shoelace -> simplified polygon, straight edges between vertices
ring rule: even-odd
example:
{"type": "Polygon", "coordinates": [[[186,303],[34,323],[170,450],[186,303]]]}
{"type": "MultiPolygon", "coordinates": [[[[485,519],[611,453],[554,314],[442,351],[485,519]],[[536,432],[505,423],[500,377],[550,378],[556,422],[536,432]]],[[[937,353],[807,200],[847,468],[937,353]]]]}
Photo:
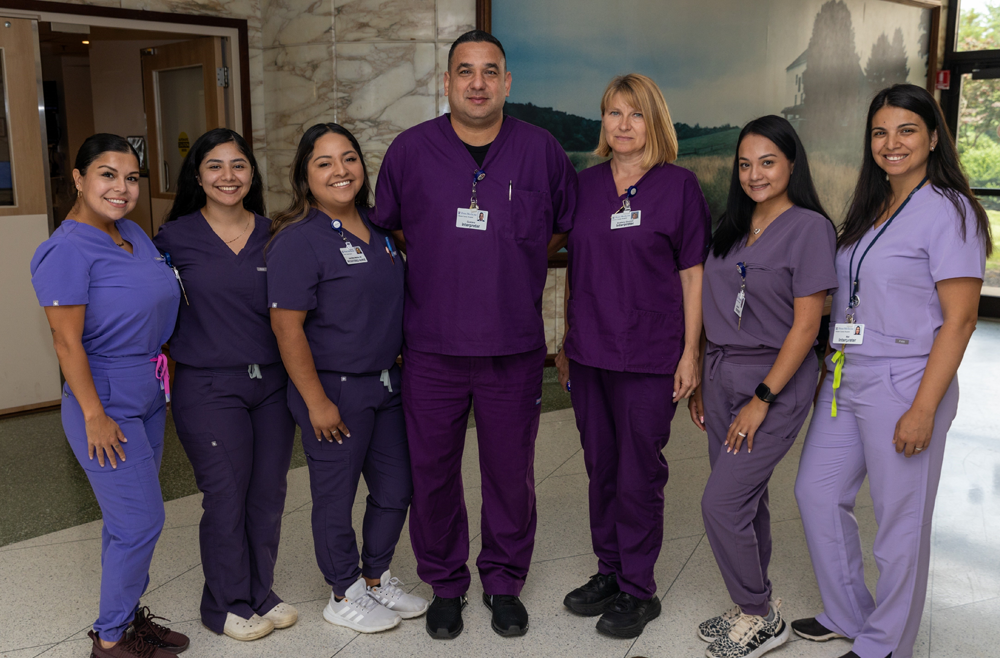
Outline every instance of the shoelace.
{"type": "Polygon", "coordinates": [[[401,580],[394,576],[387,582],[370,588],[374,593],[383,595],[390,599],[396,599],[404,593],[401,588],[404,584],[401,580]]]}
{"type": "Polygon", "coordinates": [[[728,610],[721,615],[721,619],[726,622],[728,622],[739,617],[741,614],[741,609],[738,605],[734,605],[734,607],[728,610]]]}
{"type": "Polygon", "coordinates": [[[157,623],[153,620],[160,619],[166,622],[170,622],[169,619],[158,616],[152,614],[148,606],[143,606],[137,610],[137,618],[141,625],[144,622],[157,636],[171,632],[168,628],[157,623]]]}
{"type": "Polygon", "coordinates": [[[742,613],[731,629],[729,635],[729,639],[742,646],[746,646],[763,628],[766,622],[763,617],[743,614],[742,613]]]}
{"type": "Polygon", "coordinates": [[[364,613],[368,613],[376,607],[381,605],[376,599],[367,592],[363,596],[358,599],[348,601],[348,605],[355,607],[364,613]]]}
{"type": "Polygon", "coordinates": [[[131,652],[137,658],[152,658],[159,649],[157,645],[146,641],[143,636],[138,633],[133,632],[130,638],[127,632],[117,646],[124,650],[131,652]]]}
{"type": "Polygon", "coordinates": [[[611,580],[615,576],[612,574],[599,574],[592,576],[588,583],[581,588],[586,591],[596,591],[604,588],[611,580]]]}

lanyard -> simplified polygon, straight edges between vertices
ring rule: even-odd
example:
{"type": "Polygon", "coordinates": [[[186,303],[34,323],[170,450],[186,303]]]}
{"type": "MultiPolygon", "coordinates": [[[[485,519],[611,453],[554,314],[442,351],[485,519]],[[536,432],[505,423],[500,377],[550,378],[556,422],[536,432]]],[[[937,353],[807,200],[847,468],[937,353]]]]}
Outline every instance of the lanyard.
{"type": "Polygon", "coordinates": [[[186,305],[190,306],[190,303],[186,294],[185,288],[178,269],[172,262],[170,254],[164,251],[164,260],[166,264],[173,272],[181,290],[186,305]]]}
{"type": "MultiPolygon", "coordinates": [[[[344,231],[342,222],[338,219],[331,220],[331,226],[340,236],[347,246],[352,246],[347,240],[344,231]]],[[[394,265],[394,257],[396,253],[394,245],[387,235],[384,240],[386,248],[386,252],[389,256],[394,265]]],[[[371,231],[370,226],[369,229],[371,231]]]]}
{"type": "Polygon", "coordinates": [[[479,208],[477,200],[477,196],[476,185],[486,177],[486,172],[480,168],[473,171],[473,177],[472,192],[470,206],[470,210],[478,210],[479,208]]]}
{"type": "Polygon", "coordinates": [[[849,267],[849,272],[851,284],[851,293],[848,302],[848,311],[847,315],[848,323],[853,323],[853,309],[860,305],[860,298],[857,294],[859,290],[861,266],[868,252],[889,227],[893,221],[907,205],[915,193],[928,181],[929,177],[925,176],[921,182],[917,185],[884,225],[862,254],[856,271],[854,267],[854,258],[861,243],[857,244],[852,252],[849,267]]]}
{"type": "Polygon", "coordinates": [[[624,213],[631,213],[630,198],[635,196],[637,193],[637,186],[633,185],[628,188],[624,196],[625,197],[622,203],[622,206],[613,214],[624,213]]]}

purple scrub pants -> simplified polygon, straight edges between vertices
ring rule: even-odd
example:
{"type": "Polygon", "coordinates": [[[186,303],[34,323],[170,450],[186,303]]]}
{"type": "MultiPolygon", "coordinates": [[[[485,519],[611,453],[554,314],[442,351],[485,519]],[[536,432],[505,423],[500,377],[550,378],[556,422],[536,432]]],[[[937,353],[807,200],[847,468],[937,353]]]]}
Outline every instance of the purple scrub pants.
{"type": "Polygon", "coordinates": [[[768,615],[771,590],[768,569],[772,548],[769,508],[768,484],[774,469],[792,446],[809,412],[817,383],[818,364],[811,350],[800,367],[770,406],[763,422],[754,435],[753,451],[749,453],[745,439],[738,453],[726,453],[725,444],[729,427],[743,407],[754,398],[756,386],[763,381],[774,364],[778,351],[767,349],[725,349],[711,344],[707,350],[702,386],[711,471],[702,500],[702,513],[708,539],[731,598],[745,614],[764,616],[768,615]]]}
{"type": "Polygon", "coordinates": [[[521,354],[491,357],[459,357],[421,352],[404,347],[404,407],[410,445],[414,490],[410,524],[410,535],[421,579],[431,585],[436,595],[448,599],[465,594],[470,586],[468,521],[461,471],[470,403],[475,414],[482,485],[482,547],[477,562],[485,593],[492,595],[519,595],[526,579],[533,550],[536,521],[534,481],[534,449],[538,428],[545,347],[521,354]]]}
{"type": "Polygon", "coordinates": [[[946,436],[957,410],[959,391],[957,378],[953,380],[937,410],[931,443],[921,454],[908,458],[896,452],[892,440],[897,421],[911,406],[926,367],[927,357],[879,359],[852,355],[848,348],[837,398],[838,416],[831,417],[833,365],[828,361],[829,374],[824,382],[802,453],[795,491],[824,607],[817,620],[831,630],[854,639],[853,651],[863,658],[911,658],[925,600],[928,576],[932,516],[944,454],[946,436]],[[878,528],[873,547],[879,575],[874,601],[865,584],[862,552],[857,521],[853,513],[856,495],[867,474],[878,528]]]}
{"type": "Polygon", "coordinates": [[[654,566],[661,550],[663,534],[664,488],[668,479],[668,465],[662,451],[666,446],[676,405],[672,400],[674,376],[612,371],[586,366],[570,359],[573,405],[589,478],[589,504],[592,541],[601,574],[616,573],[621,590],[646,601],[655,595],[654,566]]]}
{"type": "Polygon", "coordinates": [[[282,601],[272,590],[286,490],[286,482],[294,436],[294,424],[286,402],[287,376],[281,363],[259,366],[261,378],[250,378],[247,366],[213,369],[192,367],[177,363],[172,411],[180,440],[193,467],[199,490],[203,493],[200,544],[205,581],[201,604],[201,620],[210,630],[222,634],[228,612],[247,620],[254,614],[264,614],[282,601]]]}
{"type": "Polygon", "coordinates": [[[312,523],[315,550],[319,568],[337,596],[342,596],[360,576],[377,579],[389,568],[406,516],[412,490],[407,438],[400,396],[400,370],[395,365],[389,372],[390,392],[378,373],[359,375],[322,371],[318,375],[328,398],[338,406],[341,417],[351,436],[343,438],[343,444],[316,439],[305,402],[291,381],[288,387],[288,402],[295,420],[300,427],[309,470],[313,504],[312,523]],[[360,559],[351,515],[362,473],[369,491],[362,528],[363,544],[360,559]]]}
{"type": "Polygon", "coordinates": [[[71,448],[88,477],[101,509],[103,520],[102,530],[100,612],[93,628],[104,641],[118,641],[134,618],[140,598],[149,583],[148,572],[156,543],[164,523],[164,508],[158,477],[162,453],[166,412],[164,394],[155,378],[155,365],[146,357],[101,358],[90,356],[89,360],[95,386],[106,414],[119,425],[127,441],[121,445],[127,459],[114,469],[106,457],[103,469],[96,458],[89,459],[85,422],[80,405],[67,383],[63,386],[62,423],[71,448]]]}

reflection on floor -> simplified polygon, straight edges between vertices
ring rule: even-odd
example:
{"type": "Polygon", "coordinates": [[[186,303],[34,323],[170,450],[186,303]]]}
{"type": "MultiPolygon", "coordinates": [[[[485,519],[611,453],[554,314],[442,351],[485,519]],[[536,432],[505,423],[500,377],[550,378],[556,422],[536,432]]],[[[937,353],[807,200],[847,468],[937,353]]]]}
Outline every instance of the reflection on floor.
{"type": "MultiPolygon", "coordinates": [[[[327,624],[320,615],[330,592],[315,566],[309,522],[311,508],[306,469],[291,471],[275,591],[301,610],[298,625],[247,645],[214,635],[200,624],[198,608],[202,584],[198,548],[199,495],[182,496],[167,503],[167,524],[154,556],[149,590],[142,601],[192,639],[186,657],[293,656],[297,658],[367,656],[641,656],[661,658],[703,655],[705,644],[696,638],[695,624],[731,606],[704,534],[698,502],[709,471],[703,438],[680,409],[666,453],[670,462],[663,550],[655,571],[664,612],[637,641],[615,641],[596,635],[593,620],[574,616],[560,605],[566,591],[586,581],[595,569],[587,526],[587,481],[571,409],[544,413],[537,445],[538,532],[531,574],[522,595],[531,615],[531,631],[521,639],[501,639],[490,630],[488,612],[480,603],[481,585],[473,580],[463,635],[449,643],[429,639],[419,618],[382,635],[362,636],[327,624]]],[[[996,559],[1000,538],[1000,421],[996,405],[1000,395],[1000,323],[981,321],[960,374],[962,393],[959,415],[951,431],[935,518],[930,588],[915,655],[924,658],[995,656],[1000,638],[1000,562],[996,559]]],[[[87,657],[86,632],[96,615],[99,575],[100,521],[96,521],[0,547],[0,657],[87,657]]],[[[821,606],[792,492],[800,449],[799,443],[776,471],[771,490],[775,542],[771,575],[788,619],[815,614],[821,606]]],[[[472,528],[471,569],[479,546],[479,478],[474,427],[466,449],[464,479],[472,528]]],[[[851,648],[843,639],[819,645],[796,639],[771,655],[787,657],[837,657],[851,648]]],[[[405,530],[392,571],[418,593],[430,597],[430,589],[419,581],[405,530]]],[[[31,472],[33,462],[48,471],[51,462],[33,455],[30,444],[47,428],[23,437],[3,468],[31,472]]],[[[52,498],[87,486],[84,480],[57,492],[34,490],[31,514],[43,516],[62,508],[52,498]]],[[[864,488],[856,511],[869,553],[875,527],[871,503],[864,488]]],[[[877,572],[869,554],[866,564],[869,586],[873,586],[877,572]]],[[[359,527],[365,491],[356,497],[355,520],[359,527]]],[[[4,429],[3,451],[10,449],[10,430],[4,429]]]]}

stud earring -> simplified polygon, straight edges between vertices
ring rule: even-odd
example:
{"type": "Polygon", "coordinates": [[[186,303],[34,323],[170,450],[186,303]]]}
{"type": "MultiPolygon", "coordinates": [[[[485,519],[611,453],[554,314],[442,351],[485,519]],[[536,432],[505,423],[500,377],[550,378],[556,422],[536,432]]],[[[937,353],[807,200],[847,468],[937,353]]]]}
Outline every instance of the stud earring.
{"type": "Polygon", "coordinates": [[[82,197],[82,189],[78,188],[77,189],[77,198],[82,197]]]}

